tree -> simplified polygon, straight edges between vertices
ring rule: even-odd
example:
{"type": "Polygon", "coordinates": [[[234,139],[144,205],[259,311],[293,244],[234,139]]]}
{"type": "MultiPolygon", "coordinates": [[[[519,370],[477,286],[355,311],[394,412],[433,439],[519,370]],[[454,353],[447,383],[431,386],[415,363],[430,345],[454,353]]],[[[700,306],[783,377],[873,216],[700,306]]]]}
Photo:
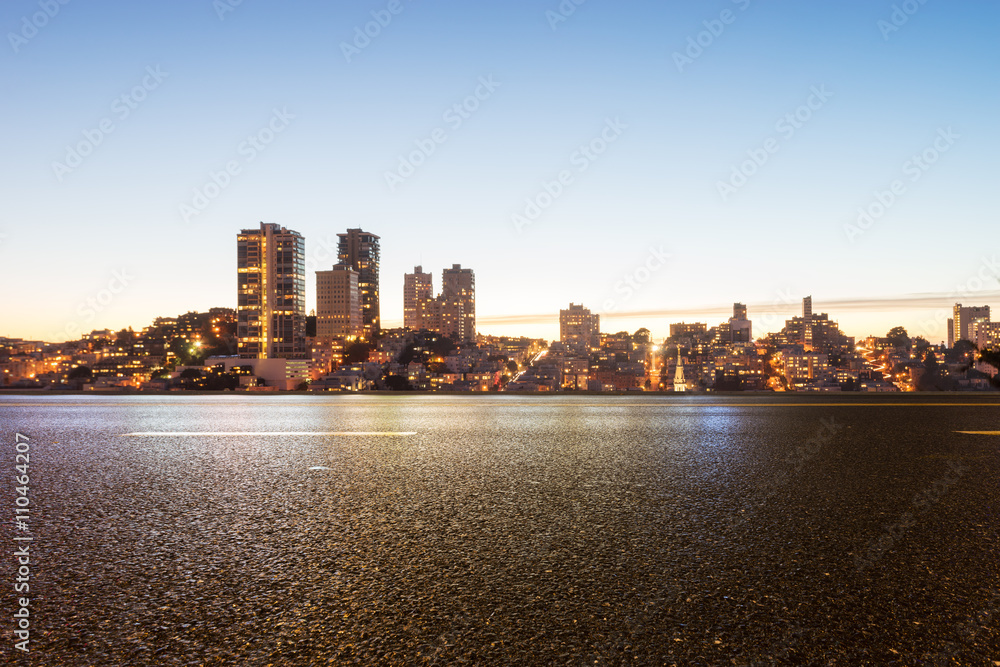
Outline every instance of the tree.
{"type": "Polygon", "coordinates": [[[953,363],[968,361],[974,358],[977,347],[971,342],[965,339],[962,339],[955,342],[954,346],[946,352],[946,360],[953,363]]]}
{"type": "Polygon", "coordinates": [[[409,381],[406,377],[398,375],[390,375],[385,378],[385,388],[392,391],[405,391],[412,390],[412,387],[409,381]]]}
{"type": "Polygon", "coordinates": [[[404,365],[408,365],[414,359],[415,353],[415,346],[411,343],[406,346],[403,351],[400,355],[397,361],[400,364],[404,365]]]}
{"type": "Polygon", "coordinates": [[[513,360],[509,360],[506,365],[507,370],[513,375],[516,375],[519,369],[517,362],[513,360]]]}
{"type": "Polygon", "coordinates": [[[371,345],[363,342],[358,342],[351,345],[346,349],[344,363],[348,364],[368,361],[371,349],[371,345]]]}
{"type": "Polygon", "coordinates": [[[456,349],[456,344],[449,338],[445,336],[439,336],[430,342],[429,348],[434,355],[444,357],[456,349]]]}
{"type": "Polygon", "coordinates": [[[927,391],[940,390],[941,379],[940,375],[939,366],[936,356],[933,352],[928,352],[924,360],[924,365],[925,373],[918,379],[917,388],[920,391],[927,391]]]}
{"type": "Polygon", "coordinates": [[[890,344],[894,347],[908,348],[910,344],[910,339],[904,327],[900,326],[896,326],[889,330],[886,336],[890,344]]]}
{"type": "Polygon", "coordinates": [[[646,328],[640,328],[632,335],[632,339],[634,344],[639,345],[644,345],[650,343],[650,331],[646,328]]]}
{"type": "Polygon", "coordinates": [[[989,364],[996,368],[1000,369],[1000,349],[989,349],[981,352],[979,356],[979,360],[989,364]]]}
{"type": "Polygon", "coordinates": [[[930,344],[924,337],[918,336],[911,339],[911,344],[915,352],[920,356],[924,356],[926,352],[930,348],[930,344]]]}
{"type": "Polygon", "coordinates": [[[92,380],[93,374],[91,368],[81,365],[74,368],[69,372],[68,378],[72,380],[75,379],[92,380]]]}

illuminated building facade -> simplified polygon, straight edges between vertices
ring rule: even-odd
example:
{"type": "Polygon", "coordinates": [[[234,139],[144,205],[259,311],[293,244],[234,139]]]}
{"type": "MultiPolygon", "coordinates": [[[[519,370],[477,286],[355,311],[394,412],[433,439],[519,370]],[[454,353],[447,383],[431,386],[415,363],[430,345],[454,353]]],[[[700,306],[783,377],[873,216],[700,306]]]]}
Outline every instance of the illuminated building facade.
{"type": "Polygon", "coordinates": [[[413,274],[404,274],[404,326],[417,331],[426,330],[442,334],[455,342],[476,341],[475,276],[471,268],[462,268],[460,264],[454,264],[451,269],[442,270],[442,293],[434,298],[431,274],[422,272],[422,267],[416,266],[413,274]]]}
{"type": "Polygon", "coordinates": [[[320,340],[328,341],[334,337],[343,337],[347,339],[360,338],[364,332],[361,298],[359,286],[359,274],[347,265],[340,264],[327,271],[316,271],[317,306],[316,311],[317,318],[316,335],[320,340]]]}
{"type": "Polygon", "coordinates": [[[404,327],[419,331],[420,329],[425,328],[422,322],[422,303],[433,298],[432,274],[422,272],[422,266],[416,266],[413,273],[404,274],[404,327]]]}
{"type": "Polygon", "coordinates": [[[443,333],[456,341],[475,341],[476,334],[475,274],[471,268],[462,268],[460,264],[453,264],[452,269],[443,269],[442,284],[442,297],[445,304],[443,311],[447,314],[447,324],[446,329],[443,333]]]}
{"type": "Polygon", "coordinates": [[[346,233],[339,234],[338,257],[340,263],[348,266],[358,273],[363,325],[363,335],[366,340],[370,340],[380,332],[379,266],[380,262],[380,237],[357,228],[348,229],[346,233]]]}
{"type": "Polygon", "coordinates": [[[581,304],[575,304],[571,303],[568,309],[560,309],[560,340],[568,350],[579,352],[588,352],[592,349],[598,348],[600,344],[600,328],[599,315],[593,313],[581,304]]]}
{"type": "Polygon", "coordinates": [[[238,353],[241,358],[268,359],[272,358],[301,359],[307,356],[306,338],[304,238],[298,233],[275,224],[260,223],[260,229],[244,229],[237,236],[237,267],[238,276],[237,323],[238,353]]]}
{"type": "Polygon", "coordinates": [[[974,342],[976,337],[973,326],[977,323],[990,321],[990,306],[970,307],[963,307],[960,303],[956,303],[953,309],[953,318],[949,321],[953,327],[949,334],[949,346],[953,347],[956,342],[963,340],[974,342]]]}

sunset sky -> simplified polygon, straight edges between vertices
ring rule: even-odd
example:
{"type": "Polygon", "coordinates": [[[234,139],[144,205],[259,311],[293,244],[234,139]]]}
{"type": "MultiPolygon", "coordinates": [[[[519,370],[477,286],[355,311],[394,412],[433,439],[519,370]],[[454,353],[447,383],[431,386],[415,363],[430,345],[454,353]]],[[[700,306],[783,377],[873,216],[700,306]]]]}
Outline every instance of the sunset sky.
{"type": "Polygon", "coordinates": [[[360,227],[382,238],[381,291],[384,326],[401,325],[403,274],[420,263],[440,287],[441,270],[457,263],[475,269],[480,332],[557,337],[559,309],[574,301],[601,313],[605,332],[647,326],[662,337],[673,320],[719,322],[737,301],[747,303],[757,336],[776,329],[812,294],[816,312],[829,312],[849,335],[882,334],[897,323],[936,342],[945,339],[945,314],[955,302],[1000,307],[997,189],[1000,46],[996,39],[1000,8],[996,2],[850,0],[834,3],[752,0],[687,2],[385,0],[343,3],[184,0],[173,3],[9,1],[0,5],[3,152],[0,221],[0,335],[55,340],[73,324],[84,330],[148,325],[154,317],[236,304],[236,233],[265,221],[291,228],[306,236],[308,308],[314,308],[314,270],[330,268],[325,249],[348,227],[360,227]]]}

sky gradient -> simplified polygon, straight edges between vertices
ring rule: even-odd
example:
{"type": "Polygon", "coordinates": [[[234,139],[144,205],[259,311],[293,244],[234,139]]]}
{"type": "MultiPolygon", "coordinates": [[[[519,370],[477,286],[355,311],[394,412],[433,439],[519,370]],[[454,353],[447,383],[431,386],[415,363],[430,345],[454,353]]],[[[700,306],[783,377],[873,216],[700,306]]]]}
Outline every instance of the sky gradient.
{"type": "Polygon", "coordinates": [[[605,332],[646,326],[662,337],[673,320],[719,322],[737,301],[747,303],[757,336],[780,327],[807,294],[851,336],[880,335],[897,323],[936,342],[944,340],[947,312],[954,302],[1000,307],[996,194],[1000,53],[995,34],[1000,12],[997,2],[732,2],[476,2],[406,0],[346,3],[189,1],[166,4],[13,0],[0,6],[0,74],[7,103],[0,108],[5,158],[0,165],[5,191],[0,218],[0,335],[60,341],[66,329],[143,327],[155,317],[236,304],[236,233],[265,221],[297,230],[306,237],[308,308],[314,308],[314,271],[329,268],[326,246],[350,226],[382,236],[382,315],[385,326],[401,325],[403,274],[421,263],[440,289],[441,270],[457,263],[475,269],[480,332],[558,337],[558,310],[575,301],[601,313],[605,332]]]}

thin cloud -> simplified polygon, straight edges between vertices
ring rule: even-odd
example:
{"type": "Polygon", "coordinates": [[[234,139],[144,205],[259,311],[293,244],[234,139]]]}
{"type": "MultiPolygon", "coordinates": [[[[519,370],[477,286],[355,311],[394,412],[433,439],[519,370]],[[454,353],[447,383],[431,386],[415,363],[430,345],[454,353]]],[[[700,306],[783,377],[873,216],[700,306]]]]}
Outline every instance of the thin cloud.
{"type": "MultiPolygon", "coordinates": [[[[950,309],[955,302],[963,300],[978,303],[1000,300],[1000,291],[982,291],[973,298],[937,293],[921,293],[890,297],[859,298],[848,298],[821,300],[814,299],[814,313],[828,312],[834,316],[845,313],[901,311],[910,311],[916,309],[950,309]]],[[[707,307],[645,310],[612,313],[600,313],[603,319],[651,319],[702,316],[709,318],[728,318],[732,313],[732,304],[707,307]]],[[[477,317],[477,322],[482,325],[551,325],[558,317],[558,313],[538,313],[534,314],[517,314],[477,317]]],[[[748,304],[748,315],[752,321],[754,312],[797,312],[800,307],[800,301],[789,303],[748,304]]]]}

